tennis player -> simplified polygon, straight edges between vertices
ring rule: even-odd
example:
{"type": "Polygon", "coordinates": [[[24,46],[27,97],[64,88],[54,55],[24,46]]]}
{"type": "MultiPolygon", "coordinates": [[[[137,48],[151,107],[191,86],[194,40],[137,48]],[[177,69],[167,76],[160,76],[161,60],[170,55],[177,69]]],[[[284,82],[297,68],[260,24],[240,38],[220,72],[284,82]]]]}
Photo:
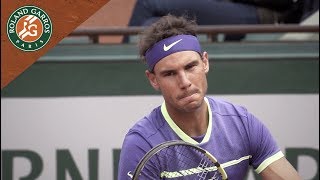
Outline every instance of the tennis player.
{"type": "Polygon", "coordinates": [[[169,15],[163,17],[144,31],[140,38],[139,46],[142,59],[147,65],[146,75],[152,87],[161,92],[164,102],[135,124],[126,135],[122,146],[119,165],[118,180],[124,180],[131,179],[137,165],[144,155],[153,147],[163,142],[173,140],[182,140],[199,146],[208,151],[217,158],[224,168],[229,179],[244,179],[251,165],[263,179],[278,180],[276,179],[291,180],[301,179],[297,172],[287,160],[267,128],[252,114],[243,107],[211,97],[206,96],[207,88],[207,82],[206,75],[209,71],[208,53],[202,50],[195,32],[196,22],[184,18],[169,15]]]}

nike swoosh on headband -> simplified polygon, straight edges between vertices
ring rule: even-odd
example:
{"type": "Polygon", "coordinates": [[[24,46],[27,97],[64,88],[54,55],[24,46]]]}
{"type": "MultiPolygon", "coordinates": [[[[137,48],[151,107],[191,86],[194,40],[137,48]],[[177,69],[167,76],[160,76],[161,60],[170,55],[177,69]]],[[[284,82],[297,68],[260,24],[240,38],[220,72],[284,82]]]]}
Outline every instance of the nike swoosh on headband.
{"type": "Polygon", "coordinates": [[[176,41],[167,46],[166,45],[165,43],[163,46],[163,50],[166,51],[170,50],[173,46],[180,42],[182,39],[180,39],[176,41]]]}
{"type": "Polygon", "coordinates": [[[148,69],[152,71],[155,65],[159,61],[165,57],[173,53],[183,51],[194,51],[200,53],[201,53],[201,47],[199,42],[196,36],[191,35],[187,35],[181,34],[182,35],[177,35],[166,38],[161,40],[157,42],[147,50],[145,54],[145,58],[147,63],[148,69]]]}

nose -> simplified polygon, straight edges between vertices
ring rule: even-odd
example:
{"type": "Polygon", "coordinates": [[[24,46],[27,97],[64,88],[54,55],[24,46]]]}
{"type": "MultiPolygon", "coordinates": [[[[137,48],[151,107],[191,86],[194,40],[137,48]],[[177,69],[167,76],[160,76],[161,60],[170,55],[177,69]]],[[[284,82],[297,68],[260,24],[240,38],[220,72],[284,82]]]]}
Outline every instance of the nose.
{"type": "Polygon", "coordinates": [[[191,81],[190,81],[187,73],[186,72],[182,72],[177,76],[178,78],[178,84],[181,89],[185,89],[191,86],[191,81]]]}

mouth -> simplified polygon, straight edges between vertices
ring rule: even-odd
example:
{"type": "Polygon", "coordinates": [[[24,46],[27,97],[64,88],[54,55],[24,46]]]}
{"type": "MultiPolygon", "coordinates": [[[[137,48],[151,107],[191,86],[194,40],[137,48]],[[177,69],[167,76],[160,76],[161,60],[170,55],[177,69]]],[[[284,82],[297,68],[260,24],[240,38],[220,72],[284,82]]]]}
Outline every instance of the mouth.
{"type": "Polygon", "coordinates": [[[187,91],[177,97],[178,100],[186,99],[186,98],[190,97],[195,94],[199,93],[199,92],[196,88],[195,90],[189,91],[187,91]]]}

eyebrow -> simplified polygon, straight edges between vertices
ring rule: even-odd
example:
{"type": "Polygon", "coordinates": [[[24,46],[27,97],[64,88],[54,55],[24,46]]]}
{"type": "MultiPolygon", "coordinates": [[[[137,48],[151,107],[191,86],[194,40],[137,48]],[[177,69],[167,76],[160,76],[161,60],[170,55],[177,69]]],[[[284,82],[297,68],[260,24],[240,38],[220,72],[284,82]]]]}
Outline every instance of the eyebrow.
{"type": "Polygon", "coordinates": [[[175,70],[169,70],[171,69],[167,70],[164,70],[159,73],[162,77],[163,76],[169,73],[175,72],[175,70]]]}
{"type": "MultiPolygon", "coordinates": [[[[197,60],[192,60],[192,61],[185,65],[184,64],[184,69],[191,66],[196,65],[200,64],[198,63],[200,62],[196,59],[197,60]]],[[[164,75],[169,73],[176,72],[176,70],[172,69],[168,69],[166,70],[160,71],[159,73],[160,75],[164,75]]]]}

